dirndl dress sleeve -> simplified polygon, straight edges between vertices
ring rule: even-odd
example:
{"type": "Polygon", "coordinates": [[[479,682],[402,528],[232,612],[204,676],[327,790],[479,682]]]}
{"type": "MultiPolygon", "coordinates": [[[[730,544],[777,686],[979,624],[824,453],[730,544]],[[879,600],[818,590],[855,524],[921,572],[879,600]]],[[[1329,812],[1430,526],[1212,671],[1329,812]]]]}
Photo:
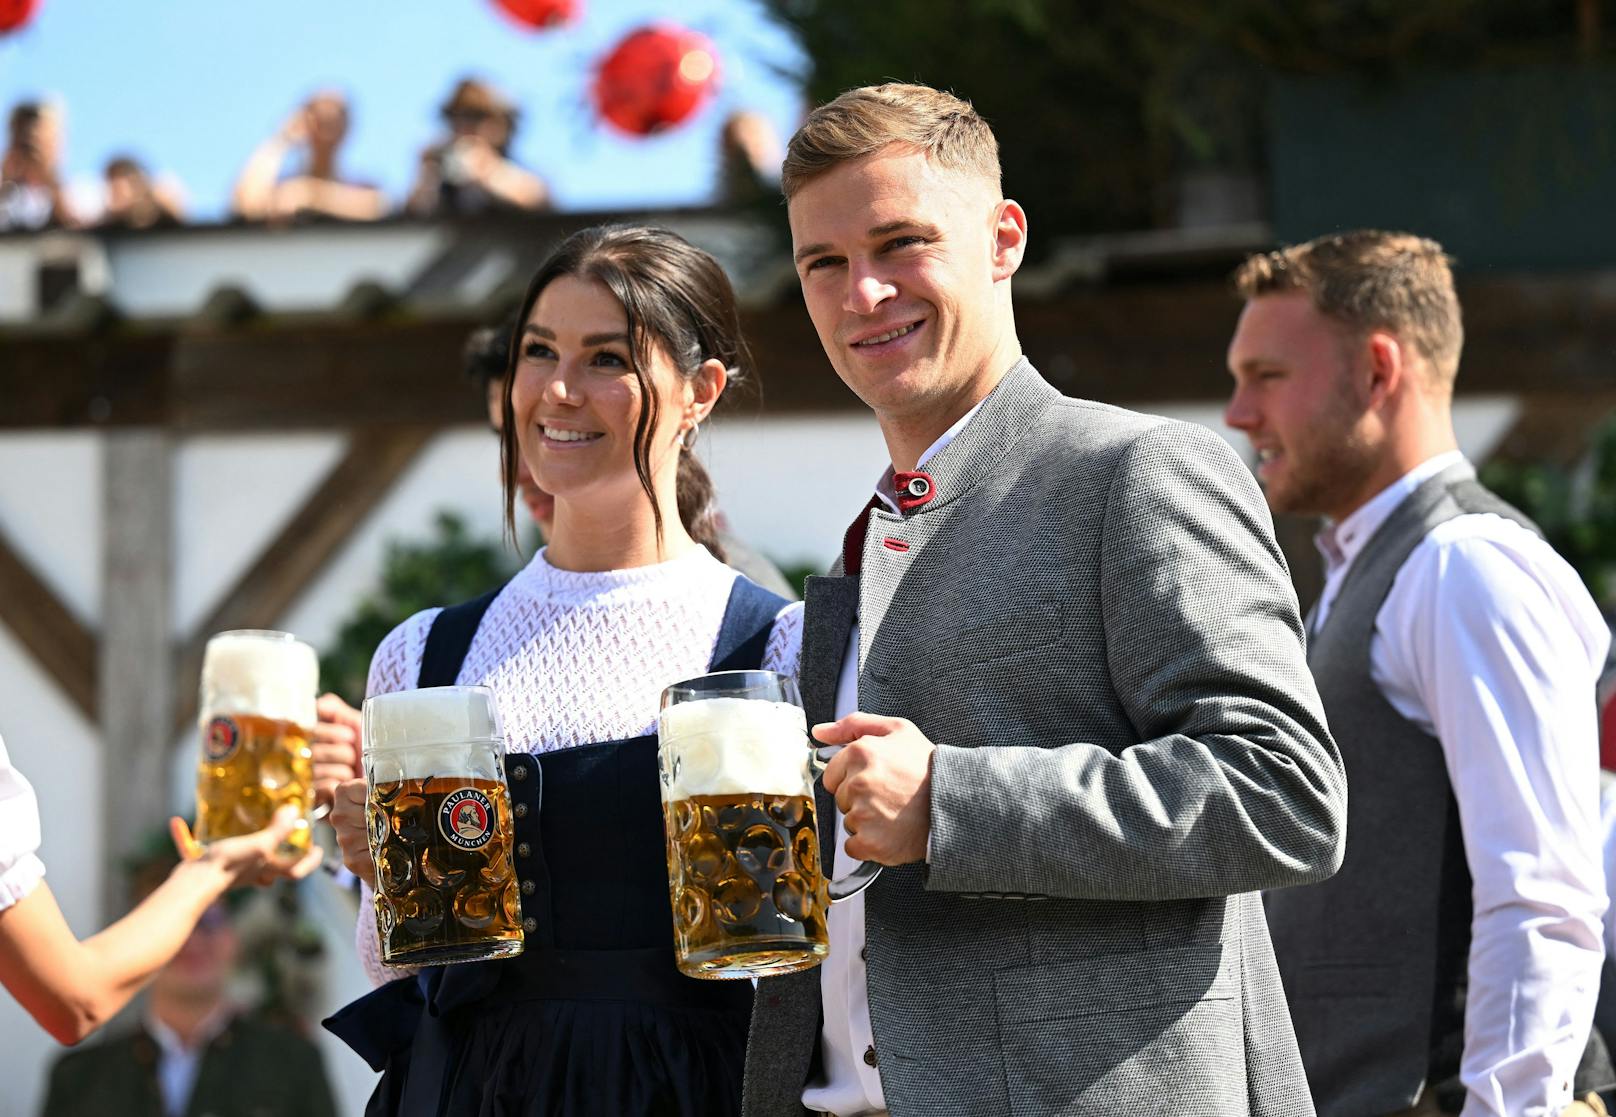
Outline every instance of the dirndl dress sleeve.
{"type": "Polygon", "coordinates": [[[28,895],[45,875],[45,868],[37,853],[41,841],[40,821],[36,797],[31,784],[11,764],[4,742],[0,739],[0,911],[10,907],[28,895]]]}

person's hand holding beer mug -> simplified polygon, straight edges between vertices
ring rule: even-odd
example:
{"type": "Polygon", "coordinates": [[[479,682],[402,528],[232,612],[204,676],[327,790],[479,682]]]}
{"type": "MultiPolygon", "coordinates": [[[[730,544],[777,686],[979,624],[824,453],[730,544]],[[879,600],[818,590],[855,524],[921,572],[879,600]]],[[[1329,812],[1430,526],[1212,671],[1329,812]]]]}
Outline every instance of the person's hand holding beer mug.
{"type": "Polygon", "coordinates": [[[318,697],[315,708],[317,719],[311,740],[313,790],[316,807],[331,808],[336,788],[343,782],[364,777],[361,759],[361,713],[333,692],[318,697]]]}

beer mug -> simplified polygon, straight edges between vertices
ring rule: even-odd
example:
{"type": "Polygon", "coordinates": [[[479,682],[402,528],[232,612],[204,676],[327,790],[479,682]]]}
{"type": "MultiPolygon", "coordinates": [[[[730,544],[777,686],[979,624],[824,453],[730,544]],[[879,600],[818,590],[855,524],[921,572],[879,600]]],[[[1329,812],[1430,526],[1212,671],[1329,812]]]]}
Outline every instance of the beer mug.
{"type": "Polygon", "coordinates": [[[815,756],[794,679],[768,671],[731,671],[707,675],[670,686],[663,692],[659,726],[659,758],[677,967],[688,976],[713,979],[774,976],[818,966],[828,952],[828,905],[862,891],[880,871],[880,865],[866,861],[842,880],[827,882],[823,872],[812,782],[824,766],[815,756]]]}
{"type": "Polygon", "coordinates": [[[268,825],[277,809],[290,803],[303,816],[288,838],[289,846],[306,851],[310,844],[309,809],[312,802],[312,753],[309,740],[315,724],[319,664],[314,649],[286,632],[237,629],[213,635],[205,646],[200,682],[199,721],[201,739],[196,792],[196,838],[202,842],[250,833],[268,825]]]}
{"type": "Polygon", "coordinates": [[[389,965],[434,965],[515,956],[523,951],[520,900],[512,859],[513,827],[511,802],[504,776],[504,743],[493,692],[482,686],[433,687],[366,698],[362,709],[363,760],[368,788],[366,815],[370,851],[376,868],[375,908],[382,963],[389,965]]]}

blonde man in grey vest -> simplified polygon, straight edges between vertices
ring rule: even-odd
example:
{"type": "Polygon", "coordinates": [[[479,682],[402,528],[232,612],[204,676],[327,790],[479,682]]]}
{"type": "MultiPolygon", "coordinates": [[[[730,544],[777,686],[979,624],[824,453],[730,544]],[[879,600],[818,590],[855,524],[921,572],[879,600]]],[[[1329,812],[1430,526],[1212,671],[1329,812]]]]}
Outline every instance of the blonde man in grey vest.
{"type": "Polygon", "coordinates": [[[1594,687],[1610,637],[1578,577],[1521,515],[1479,485],[1455,441],[1450,405],[1463,334],[1449,262],[1437,243],[1406,234],[1359,230],[1250,258],[1235,277],[1246,304],[1227,357],[1235,383],[1225,420],[1250,438],[1269,503],[1276,511],[1326,517],[1318,542],[1326,563],[1326,585],[1310,621],[1309,659],[1345,761],[1350,793],[1346,864],[1330,882],[1268,896],[1268,919],[1319,1114],[1346,1117],[1402,1112],[1539,1117],[1568,1111],[1580,1062],[1586,1088],[1608,1085],[1608,1061],[1590,1029],[1602,958],[1601,914],[1605,906],[1600,844],[1594,687]]]}
{"type": "Polygon", "coordinates": [[[747,1062],[743,1111],[754,1117],[824,1113],[917,1117],[1192,1112],[1202,1117],[1312,1113],[1256,892],[1328,877],[1341,849],[1344,779],[1305,662],[1297,607],[1258,489],[1225,442],[1203,429],[1061,396],[1020,353],[1010,291],[1027,242],[1027,215],[1002,194],[994,135],[965,101],[923,86],[856,89],[814,112],[791,142],[783,177],[802,293],[832,367],[875,413],[892,459],[831,577],[809,581],[800,680],[817,739],[842,748],[826,772],[820,815],[838,871],[863,858],[889,866],[863,895],[831,911],[831,953],[820,970],[759,982],[747,1062]]]}

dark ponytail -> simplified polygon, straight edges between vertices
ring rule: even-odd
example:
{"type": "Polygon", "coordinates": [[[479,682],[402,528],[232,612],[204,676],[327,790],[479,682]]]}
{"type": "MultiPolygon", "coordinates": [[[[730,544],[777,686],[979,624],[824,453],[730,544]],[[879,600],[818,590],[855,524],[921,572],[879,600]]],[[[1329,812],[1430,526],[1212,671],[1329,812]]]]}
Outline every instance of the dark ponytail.
{"type": "Polygon", "coordinates": [[[706,468],[689,448],[681,448],[678,459],[676,488],[678,513],[685,529],[694,541],[704,546],[720,561],[727,561],[727,556],[719,538],[719,518],[714,487],[706,468]]]}
{"type": "MultiPolygon", "coordinates": [[[[727,370],[727,392],[750,377],[751,357],[740,331],[735,295],[727,275],[713,257],[667,229],[650,226],[594,226],[569,236],[540,268],[527,289],[512,335],[503,387],[504,422],[502,448],[507,528],[514,539],[517,448],[511,395],[524,326],[545,286],[562,276],[573,276],[600,283],[618,299],[625,311],[636,379],[642,402],[633,449],[636,472],[653,511],[659,544],[664,527],[650,472],[650,432],[655,428],[661,403],[647,373],[654,349],[662,348],[685,378],[694,378],[707,360],[717,359],[727,370]]],[[[706,470],[687,447],[678,452],[676,491],[677,512],[687,533],[722,561],[714,487],[706,470]]]]}

